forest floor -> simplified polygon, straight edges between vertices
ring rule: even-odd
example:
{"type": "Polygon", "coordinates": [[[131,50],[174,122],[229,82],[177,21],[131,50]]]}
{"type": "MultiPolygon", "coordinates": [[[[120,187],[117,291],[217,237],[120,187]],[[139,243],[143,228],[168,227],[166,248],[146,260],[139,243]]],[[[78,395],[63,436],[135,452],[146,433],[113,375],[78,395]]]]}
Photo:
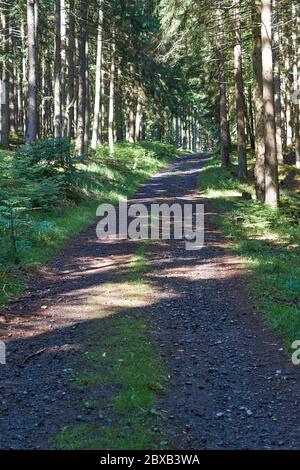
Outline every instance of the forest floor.
{"type": "Polygon", "coordinates": [[[205,203],[205,247],[198,251],[186,251],[184,243],[177,241],[146,242],[112,240],[104,242],[96,238],[95,223],[73,240],[40,273],[40,277],[29,288],[27,295],[4,309],[4,333],[1,339],[7,343],[7,364],[0,367],[1,408],[0,427],[0,448],[20,449],[53,448],[143,449],[151,448],[198,449],[300,449],[300,375],[283,346],[283,342],[261,317],[247,289],[251,274],[230,250],[228,241],[216,228],[212,220],[215,215],[209,200],[199,195],[198,182],[207,159],[206,155],[191,155],[176,160],[143,186],[131,201],[149,204],[154,202],[205,203]]]}

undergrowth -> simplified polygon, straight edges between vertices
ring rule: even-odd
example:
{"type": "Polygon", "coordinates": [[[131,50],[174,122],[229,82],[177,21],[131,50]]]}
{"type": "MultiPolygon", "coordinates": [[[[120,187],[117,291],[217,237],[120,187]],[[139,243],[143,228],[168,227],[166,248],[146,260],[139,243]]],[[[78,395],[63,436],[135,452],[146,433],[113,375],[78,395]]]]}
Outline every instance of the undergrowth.
{"type": "Polygon", "coordinates": [[[45,263],[64,245],[65,241],[86,227],[94,219],[97,205],[102,202],[116,203],[119,197],[130,197],[143,182],[175,156],[177,152],[173,146],[157,142],[142,142],[134,144],[119,144],[115,146],[114,157],[110,156],[107,147],[103,146],[91,153],[87,161],[82,161],[72,156],[72,146],[64,141],[60,142],[53,141],[39,141],[31,146],[23,146],[14,152],[0,151],[0,158],[0,280],[0,306],[16,296],[24,289],[26,280],[23,272],[29,268],[29,273],[45,263]]]}
{"type": "Polygon", "coordinates": [[[295,174],[295,168],[285,166],[284,172],[281,177],[281,207],[276,210],[268,208],[256,201],[254,188],[250,179],[248,183],[239,183],[235,175],[235,170],[231,171],[220,167],[218,158],[213,157],[200,175],[200,188],[203,195],[209,198],[219,215],[214,218],[216,223],[223,233],[227,235],[235,252],[245,260],[246,265],[252,272],[249,286],[260,310],[270,322],[275,330],[285,337],[288,347],[292,341],[300,338],[300,250],[299,246],[300,234],[299,216],[300,212],[300,197],[295,188],[291,189],[291,183],[288,176],[291,171],[295,174]],[[253,195],[252,200],[243,199],[241,194],[246,191],[253,195]]]}

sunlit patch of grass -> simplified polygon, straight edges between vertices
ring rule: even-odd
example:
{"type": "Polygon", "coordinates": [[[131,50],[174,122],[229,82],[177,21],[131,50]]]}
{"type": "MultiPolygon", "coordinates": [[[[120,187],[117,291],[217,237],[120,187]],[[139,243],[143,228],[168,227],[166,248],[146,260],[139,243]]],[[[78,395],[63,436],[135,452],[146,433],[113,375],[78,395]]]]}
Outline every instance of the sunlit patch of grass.
{"type": "Polygon", "coordinates": [[[151,244],[151,240],[144,240],[139,242],[139,245],[135,255],[133,258],[131,268],[127,276],[128,280],[132,283],[136,284],[143,283],[145,286],[143,276],[152,268],[147,257],[147,254],[150,250],[151,244]]]}
{"type": "Polygon", "coordinates": [[[288,187],[282,190],[282,206],[277,210],[269,209],[255,200],[242,200],[242,192],[246,191],[254,195],[254,190],[251,182],[240,184],[231,171],[221,168],[217,158],[212,158],[201,174],[200,181],[200,188],[203,195],[210,198],[213,205],[219,214],[214,219],[218,226],[230,239],[232,248],[237,254],[243,258],[247,266],[253,273],[249,286],[260,309],[269,320],[275,329],[285,337],[289,347],[293,340],[300,338],[300,250],[299,246],[300,234],[299,218],[300,208],[300,198],[296,193],[290,192],[288,187]]]}
{"type": "Polygon", "coordinates": [[[68,427],[62,431],[55,441],[55,447],[61,449],[116,449],[125,450],[148,449],[162,449],[165,445],[164,434],[160,427],[160,416],[156,409],[158,397],[166,389],[168,381],[166,369],[159,356],[156,346],[151,342],[146,313],[140,302],[150,290],[143,277],[151,268],[145,256],[149,249],[149,243],[141,242],[127,274],[113,279],[114,283],[105,285],[112,297],[112,289],[117,289],[123,308],[114,308],[114,301],[108,308],[108,316],[95,322],[86,335],[87,349],[80,370],[75,371],[75,381],[73,386],[87,392],[95,386],[111,386],[114,390],[106,403],[93,401],[97,413],[103,409],[107,410],[104,425],[82,425],[68,427]],[[123,305],[124,297],[131,305],[123,305]]]}
{"type": "Polygon", "coordinates": [[[25,287],[24,278],[20,274],[14,273],[0,273],[0,305],[2,305],[14,299],[14,298],[22,293],[25,287]]]}

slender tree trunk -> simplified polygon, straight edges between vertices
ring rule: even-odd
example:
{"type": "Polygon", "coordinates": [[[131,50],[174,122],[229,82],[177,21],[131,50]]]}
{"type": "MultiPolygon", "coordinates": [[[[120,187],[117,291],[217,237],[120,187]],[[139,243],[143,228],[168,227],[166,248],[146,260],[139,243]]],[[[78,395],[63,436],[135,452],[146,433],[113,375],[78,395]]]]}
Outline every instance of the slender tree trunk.
{"type": "Polygon", "coordinates": [[[17,64],[15,64],[14,58],[16,50],[16,42],[15,33],[16,27],[15,22],[15,18],[11,18],[9,22],[9,51],[10,57],[8,58],[9,68],[9,122],[10,132],[17,133],[18,125],[18,105],[17,82],[17,64]]]}
{"type": "Polygon", "coordinates": [[[289,42],[287,25],[285,31],[285,35],[284,41],[285,45],[284,49],[285,65],[285,88],[286,92],[285,97],[286,122],[286,144],[287,150],[291,151],[293,138],[292,121],[292,97],[293,79],[293,75],[291,72],[291,46],[289,42]]]}
{"type": "Polygon", "coordinates": [[[129,99],[127,95],[125,98],[125,141],[128,142],[129,142],[130,127],[129,122],[129,114],[130,110],[129,99]]]}
{"type": "Polygon", "coordinates": [[[274,73],[275,110],[276,137],[277,159],[279,163],[283,163],[283,154],[282,137],[281,106],[281,87],[280,64],[280,34],[279,27],[278,0],[273,0],[273,20],[274,26],[273,47],[274,73]]]}
{"type": "Polygon", "coordinates": [[[175,145],[177,149],[179,146],[179,120],[178,115],[176,115],[175,120],[175,145]]]}
{"type": "Polygon", "coordinates": [[[233,0],[235,23],[235,38],[236,40],[234,49],[235,69],[236,99],[237,129],[238,157],[238,175],[240,180],[243,180],[247,178],[246,142],[245,127],[245,109],[244,86],[243,74],[242,59],[241,34],[240,2],[240,0],[233,0]]]}
{"type": "Polygon", "coordinates": [[[256,197],[260,202],[264,202],[265,198],[265,154],[264,131],[264,112],[263,93],[262,70],[262,52],[261,29],[261,0],[252,0],[252,13],[253,35],[253,64],[254,86],[255,125],[255,152],[256,156],[255,171],[255,179],[256,197]]]}
{"type": "Polygon", "coordinates": [[[86,107],[86,52],[87,30],[88,0],[81,0],[80,5],[80,16],[79,25],[80,29],[79,46],[79,75],[78,98],[78,107],[77,126],[76,147],[76,151],[77,155],[86,156],[85,139],[85,129],[86,107]]]}
{"type": "Polygon", "coordinates": [[[101,94],[102,72],[102,51],[103,17],[103,10],[102,5],[104,1],[100,0],[99,9],[98,31],[97,38],[97,47],[96,66],[95,89],[94,113],[93,122],[93,127],[91,147],[95,150],[98,144],[102,144],[101,127],[101,94]]]}
{"type": "Polygon", "coordinates": [[[67,61],[67,101],[66,112],[67,128],[66,133],[69,138],[74,138],[74,109],[76,97],[76,92],[75,64],[75,53],[76,49],[75,36],[75,0],[69,0],[68,28],[67,61]]]}
{"type": "Polygon", "coordinates": [[[220,99],[220,135],[221,157],[222,165],[226,167],[230,161],[230,136],[228,119],[227,100],[227,85],[225,79],[225,64],[224,41],[224,35],[222,13],[222,0],[217,0],[216,17],[217,39],[217,45],[219,64],[219,77],[220,99]]]}
{"type": "MultiPolygon", "coordinates": [[[[45,79],[47,92],[47,96],[54,96],[53,90],[52,67],[52,55],[49,49],[46,53],[45,60],[46,74],[45,79]]],[[[45,137],[49,138],[53,133],[53,107],[47,99],[45,106],[45,127],[46,125],[45,133],[45,137]]]]}
{"type": "Polygon", "coordinates": [[[86,43],[86,90],[85,111],[85,121],[84,142],[84,147],[85,151],[84,154],[87,154],[88,150],[88,146],[90,135],[90,97],[89,76],[88,60],[89,52],[89,46],[87,41],[86,43]]]}
{"type": "Polygon", "coordinates": [[[24,106],[23,85],[23,78],[21,70],[21,63],[18,63],[19,66],[17,70],[17,81],[18,85],[17,89],[18,109],[18,118],[17,123],[18,127],[17,131],[19,135],[23,135],[24,115],[24,106]]]}
{"type": "Polygon", "coordinates": [[[122,72],[120,67],[117,67],[116,78],[117,76],[116,84],[115,86],[118,91],[117,92],[116,106],[117,110],[115,122],[116,122],[115,129],[115,141],[118,142],[123,142],[124,140],[124,113],[122,85],[122,72]]]}
{"type": "Polygon", "coordinates": [[[115,32],[113,27],[112,35],[111,50],[111,57],[110,74],[109,97],[109,105],[108,128],[108,139],[109,147],[111,155],[113,155],[114,149],[114,95],[115,89],[114,91],[115,85],[115,32]]]}
{"type": "Polygon", "coordinates": [[[27,132],[26,139],[28,143],[36,140],[37,136],[38,117],[37,116],[37,66],[36,61],[37,57],[36,28],[36,17],[37,5],[36,0],[27,0],[27,16],[28,38],[28,99],[27,122],[27,132]]]}
{"type": "Polygon", "coordinates": [[[181,116],[180,121],[180,138],[181,146],[183,149],[185,144],[184,137],[184,118],[185,117],[181,116]]]}
{"type": "MultiPolygon", "coordinates": [[[[49,96],[48,93],[46,79],[47,70],[46,67],[46,58],[44,54],[41,58],[41,85],[43,92],[44,96],[49,96]]],[[[43,99],[41,105],[41,120],[40,118],[42,133],[42,138],[46,140],[47,118],[47,113],[46,106],[47,108],[47,103],[45,99],[43,99]]]]}
{"type": "Polygon", "coordinates": [[[298,110],[296,119],[295,140],[295,155],[296,159],[295,164],[296,164],[296,168],[300,169],[300,107],[298,103],[298,110]]]}
{"type": "Polygon", "coordinates": [[[62,69],[61,52],[61,0],[56,0],[55,7],[55,50],[54,73],[54,137],[57,139],[62,137],[62,98],[61,87],[62,83],[61,78],[62,69]]]}
{"type": "Polygon", "coordinates": [[[141,129],[142,135],[142,139],[144,142],[147,138],[147,118],[145,114],[145,112],[142,117],[142,131],[141,129]]]}
{"type": "MultiPolygon", "coordinates": [[[[26,137],[27,133],[27,105],[28,85],[27,64],[26,59],[26,55],[25,51],[22,51],[22,84],[23,106],[23,121],[22,125],[24,137],[26,137]]],[[[26,45],[25,32],[25,21],[21,21],[21,38],[22,44],[26,45]]]]}
{"type": "Polygon", "coordinates": [[[192,150],[192,123],[191,125],[192,118],[190,114],[188,117],[188,134],[189,146],[189,150],[192,150]]]}
{"type": "Polygon", "coordinates": [[[9,42],[9,22],[7,6],[5,4],[4,8],[1,12],[1,25],[3,32],[3,52],[5,59],[1,69],[0,94],[1,109],[0,124],[0,128],[1,132],[0,137],[0,143],[3,147],[8,148],[9,144],[9,87],[8,64],[9,42]]]}
{"type": "Polygon", "coordinates": [[[287,138],[286,131],[287,133],[286,118],[286,85],[287,79],[286,81],[285,66],[285,40],[283,32],[280,36],[280,61],[281,77],[280,75],[281,81],[281,120],[282,128],[281,126],[282,142],[283,154],[287,153],[287,148],[286,144],[287,138]]]}
{"type": "Polygon", "coordinates": [[[130,103],[129,114],[129,139],[128,139],[130,143],[133,143],[135,138],[135,120],[134,105],[132,101],[132,99],[130,103]]]}
{"type": "Polygon", "coordinates": [[[141,99],[138,93],[137,105],[136,109],[135,122],[135,141],[139,141],[140,139],[140,129],[141,125],[142,107],[141,99]]]}
{"type": "Polygon", "coordinates": [[[101,102],[101,112],[100,116],[101,120],[100,124],[101,128],[101,134],[102,142],[103,142],[105,138],[104,134],[105,122],[105,109],[106,109],[104,100],[105,92],[105,83],[104,64],[104,54],[103,56],[103,73],[101,85],[101,95],[103,98],[101,102]]]}
{"type": "Polygon", "coordinates": [[[263,83],[263,95],[265,118],[265,204],[274,208],[278,207],[279,201],[278,171],[278,167],[276,151],[276,135],[275,116],[274,93],[273,67],[272,48],[272,29],[271,25],[272,19],[272,0],[262,0],[262,27],[261,31],[262,37],[262,61],[263,83]]]}
{"type": "Polygon", "coordinates": [[[66,51],[67,47],[66,22],[66,0],[61,0],[61,11],[60,15],[61,19],[61,28],[60,26],[61,34],[61,93],[61,101],[62,129],[61,133],[62,137],[66,137],[67,133],[67,126],[66,103],[66,84],[67,62],[66,64],[67,55],[66,51]]]}
{"type": "MultiPolygon", "coordinates": [[[[295,48],[294,73],[294,94],[293,96],[297,99],[294,99],[295,127],[295,145],[296,167],[300,169],[300,20],[299,13],[295,15],[297,19],[295,30],[295,35],[294,44],[295,48]]],[[[294,5],[294,6],[296,10],[296,5],[294,5]]]]}
{"type": "Polygon", "coordinates": [[[255,144],[254,129],[254,125],[253,104],[253,100],[252,87],[253,86],[249,85],[248,90],[248,97],[249,111],[246,116],[247,126],[252,151],[253,150],[255,150],[255,144]]]}

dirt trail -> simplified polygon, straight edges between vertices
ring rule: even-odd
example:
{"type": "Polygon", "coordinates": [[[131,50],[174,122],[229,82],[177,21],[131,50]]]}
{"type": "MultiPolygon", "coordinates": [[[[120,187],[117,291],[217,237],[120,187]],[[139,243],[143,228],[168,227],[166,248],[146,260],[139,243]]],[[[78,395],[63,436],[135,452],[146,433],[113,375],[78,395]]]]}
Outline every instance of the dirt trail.
{"type": "MultiPolygon", "coordinates": [[[[160,242],[152,244],[149,256],[153,269],[144,276],[153,288],[149,312],[152,333],[170,369],[172,387],[159,403],[172,447],[186,449],[300,449],[300,374],[283,351],[281,342],[261,319],[245,289],[248,274],[239,261],[228,252],[225,241],[214,229],[209,220],[209,201],[205,201],[207,209],[205,247],[199,251],[186,251],[183,242],[160,242]]],[[[99,304],[90,300],[98,298],[100,286],[124,269],[136,250],[137,242],[103,241],[96,240],[94,224],[72,241],[43,272],[27,298],[11,305],[4,311],[5,319],[1,336],[8,344],[8,360],[6,366],[0,366],[1,415],[0,420],[0,448],[49,448],[49,438],[66,426],[82,419],[80,391],[67,388],[66,368],[70,358],[81,354],[80,345],[95,317],[99,304]]],[[[206,157],[190,156],[177,160],[142,187],[133,200],[144,202],[202,202],[197,189],[199,176],[206,157]]],[[[103,312],[105,317],[105,300],[101,294],[103,312]]],[[[109,302],[123,303],[117,296],[109,302]]]]}

